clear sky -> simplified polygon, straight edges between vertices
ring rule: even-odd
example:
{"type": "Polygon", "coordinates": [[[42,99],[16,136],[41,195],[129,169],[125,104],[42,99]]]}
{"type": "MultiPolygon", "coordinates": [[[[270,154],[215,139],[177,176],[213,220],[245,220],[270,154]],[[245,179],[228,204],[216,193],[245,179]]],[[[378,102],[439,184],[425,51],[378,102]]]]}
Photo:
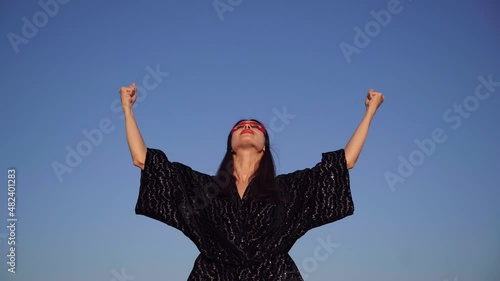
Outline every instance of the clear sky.
{"type": "Polygon", "coordinates": [[[500,39],[499,3],[494,0],[442,1],[420,0],[311,1],[257,0],[177,1],[40,1],[1,1],[0,12],[2,98],[1,121],[1,179],[0,280],[73,281],[107,281],[186,280],[199,251],[179,230],[134,213],[139,186],[140,169],[132,165],[119,106],[118,87],[135,82],[140,86],[135,115],[147,146],[164,150],[171,160],[184,163],[199,171],[213,174],[223,157],[227,135],[234,122],[241,118],[257,118],[270,128],[278,173],[285,173],[314,166],[324,152],[343,148],[364,114],[364,98],[370,87],[383,93],[386,99],[372,123],[367,141],[357,165],[350,172],[355,214],[342,220],[310,231],[294,245],[291,253],[306,280],[381,281],[500,281],[500,214],[499,167],[500,39]],[[8,171],[16,168],[16,231],[10,232],[7,219],[8,171]],[[8,273],[10,248],[7,237],[15,235],[16,274],[8,273]]]}

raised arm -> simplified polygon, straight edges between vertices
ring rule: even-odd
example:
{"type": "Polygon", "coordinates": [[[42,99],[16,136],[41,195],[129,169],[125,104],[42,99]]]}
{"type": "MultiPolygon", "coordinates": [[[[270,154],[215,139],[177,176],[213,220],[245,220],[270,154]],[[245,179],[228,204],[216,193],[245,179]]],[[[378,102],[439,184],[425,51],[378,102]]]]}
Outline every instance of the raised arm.
{"type": "Polygon", "coordinates": [[[128,87],[120,87],[120,94],[125,118],[126,128],[126,135],[128,144],[133,162],[133,164],[143,170],[146,156],[147,148],[142,137],[140,132],[136,121],[134,117],[132,107],[137,98],[137,89],[135,83],[133,83],[128,87]]]}
{"type": "Polygon", "coordinates": [[[369,127],[379,106],[381,105],[384,100],[382,93],[376,92],[372,89],[370,89],[365,100],[366,110],[364,116],[356,130],[345,147],[345,155],[348,169],[352,169],[354,166],[359,156],[365,142],[368,133],[369,127]]]}

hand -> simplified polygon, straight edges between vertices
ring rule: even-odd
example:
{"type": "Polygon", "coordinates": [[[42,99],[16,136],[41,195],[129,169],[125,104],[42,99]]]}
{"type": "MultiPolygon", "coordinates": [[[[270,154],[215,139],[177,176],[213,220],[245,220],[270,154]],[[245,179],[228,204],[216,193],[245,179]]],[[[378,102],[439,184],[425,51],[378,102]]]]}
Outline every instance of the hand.
{"type": "Polygon", "coordinates": [[[122,108],[125,110],[130,110],[135,102],[137,98],[137,90],[136,85],[137,84],[133,83],[130,86],[126,87],[127,86],[122,86],[119,91],[122,103],[122,108]]]}
{"type": "Polygon", "coordinates": [[[374,89],[370,89],[365,100],[365,104],[368,110],[369,109],[373,109],[375,112],[383,102],[384,101],[384,97],[382,93],[378,92],[374,92],[376,91],[374,89]]]}

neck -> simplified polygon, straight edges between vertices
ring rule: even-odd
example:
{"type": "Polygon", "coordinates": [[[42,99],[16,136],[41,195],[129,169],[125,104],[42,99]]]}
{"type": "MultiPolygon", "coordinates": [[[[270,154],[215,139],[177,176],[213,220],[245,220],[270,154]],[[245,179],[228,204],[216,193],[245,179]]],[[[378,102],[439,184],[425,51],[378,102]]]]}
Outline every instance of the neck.
{"type": "Polygon", "coordinates": [[[259,166],[260,161],[263,155],[263,151],[258,152],[252,151],[238,151],[238,153],[234,154],[233,153],[234,173],[237,182],[242,183],[249,183],[252,179],[259,166]]]}

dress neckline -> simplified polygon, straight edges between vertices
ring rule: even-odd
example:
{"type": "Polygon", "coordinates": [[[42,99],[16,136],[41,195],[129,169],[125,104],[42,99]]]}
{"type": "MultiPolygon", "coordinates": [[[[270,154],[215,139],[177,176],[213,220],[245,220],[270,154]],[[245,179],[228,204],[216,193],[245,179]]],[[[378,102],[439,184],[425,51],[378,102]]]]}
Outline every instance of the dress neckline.
{"type": "Polygon", "coordinates": [[[233,178],[232,183],[232,188],[231,188],[233,195],[234,196],[241,202],[246,201],[246,199],[250,193],[252,188],[254,179],[251,180],[245,189],[245,190],[242,196],[240,196],[238,189],[238,187],[235,180],[233,178]]]}

